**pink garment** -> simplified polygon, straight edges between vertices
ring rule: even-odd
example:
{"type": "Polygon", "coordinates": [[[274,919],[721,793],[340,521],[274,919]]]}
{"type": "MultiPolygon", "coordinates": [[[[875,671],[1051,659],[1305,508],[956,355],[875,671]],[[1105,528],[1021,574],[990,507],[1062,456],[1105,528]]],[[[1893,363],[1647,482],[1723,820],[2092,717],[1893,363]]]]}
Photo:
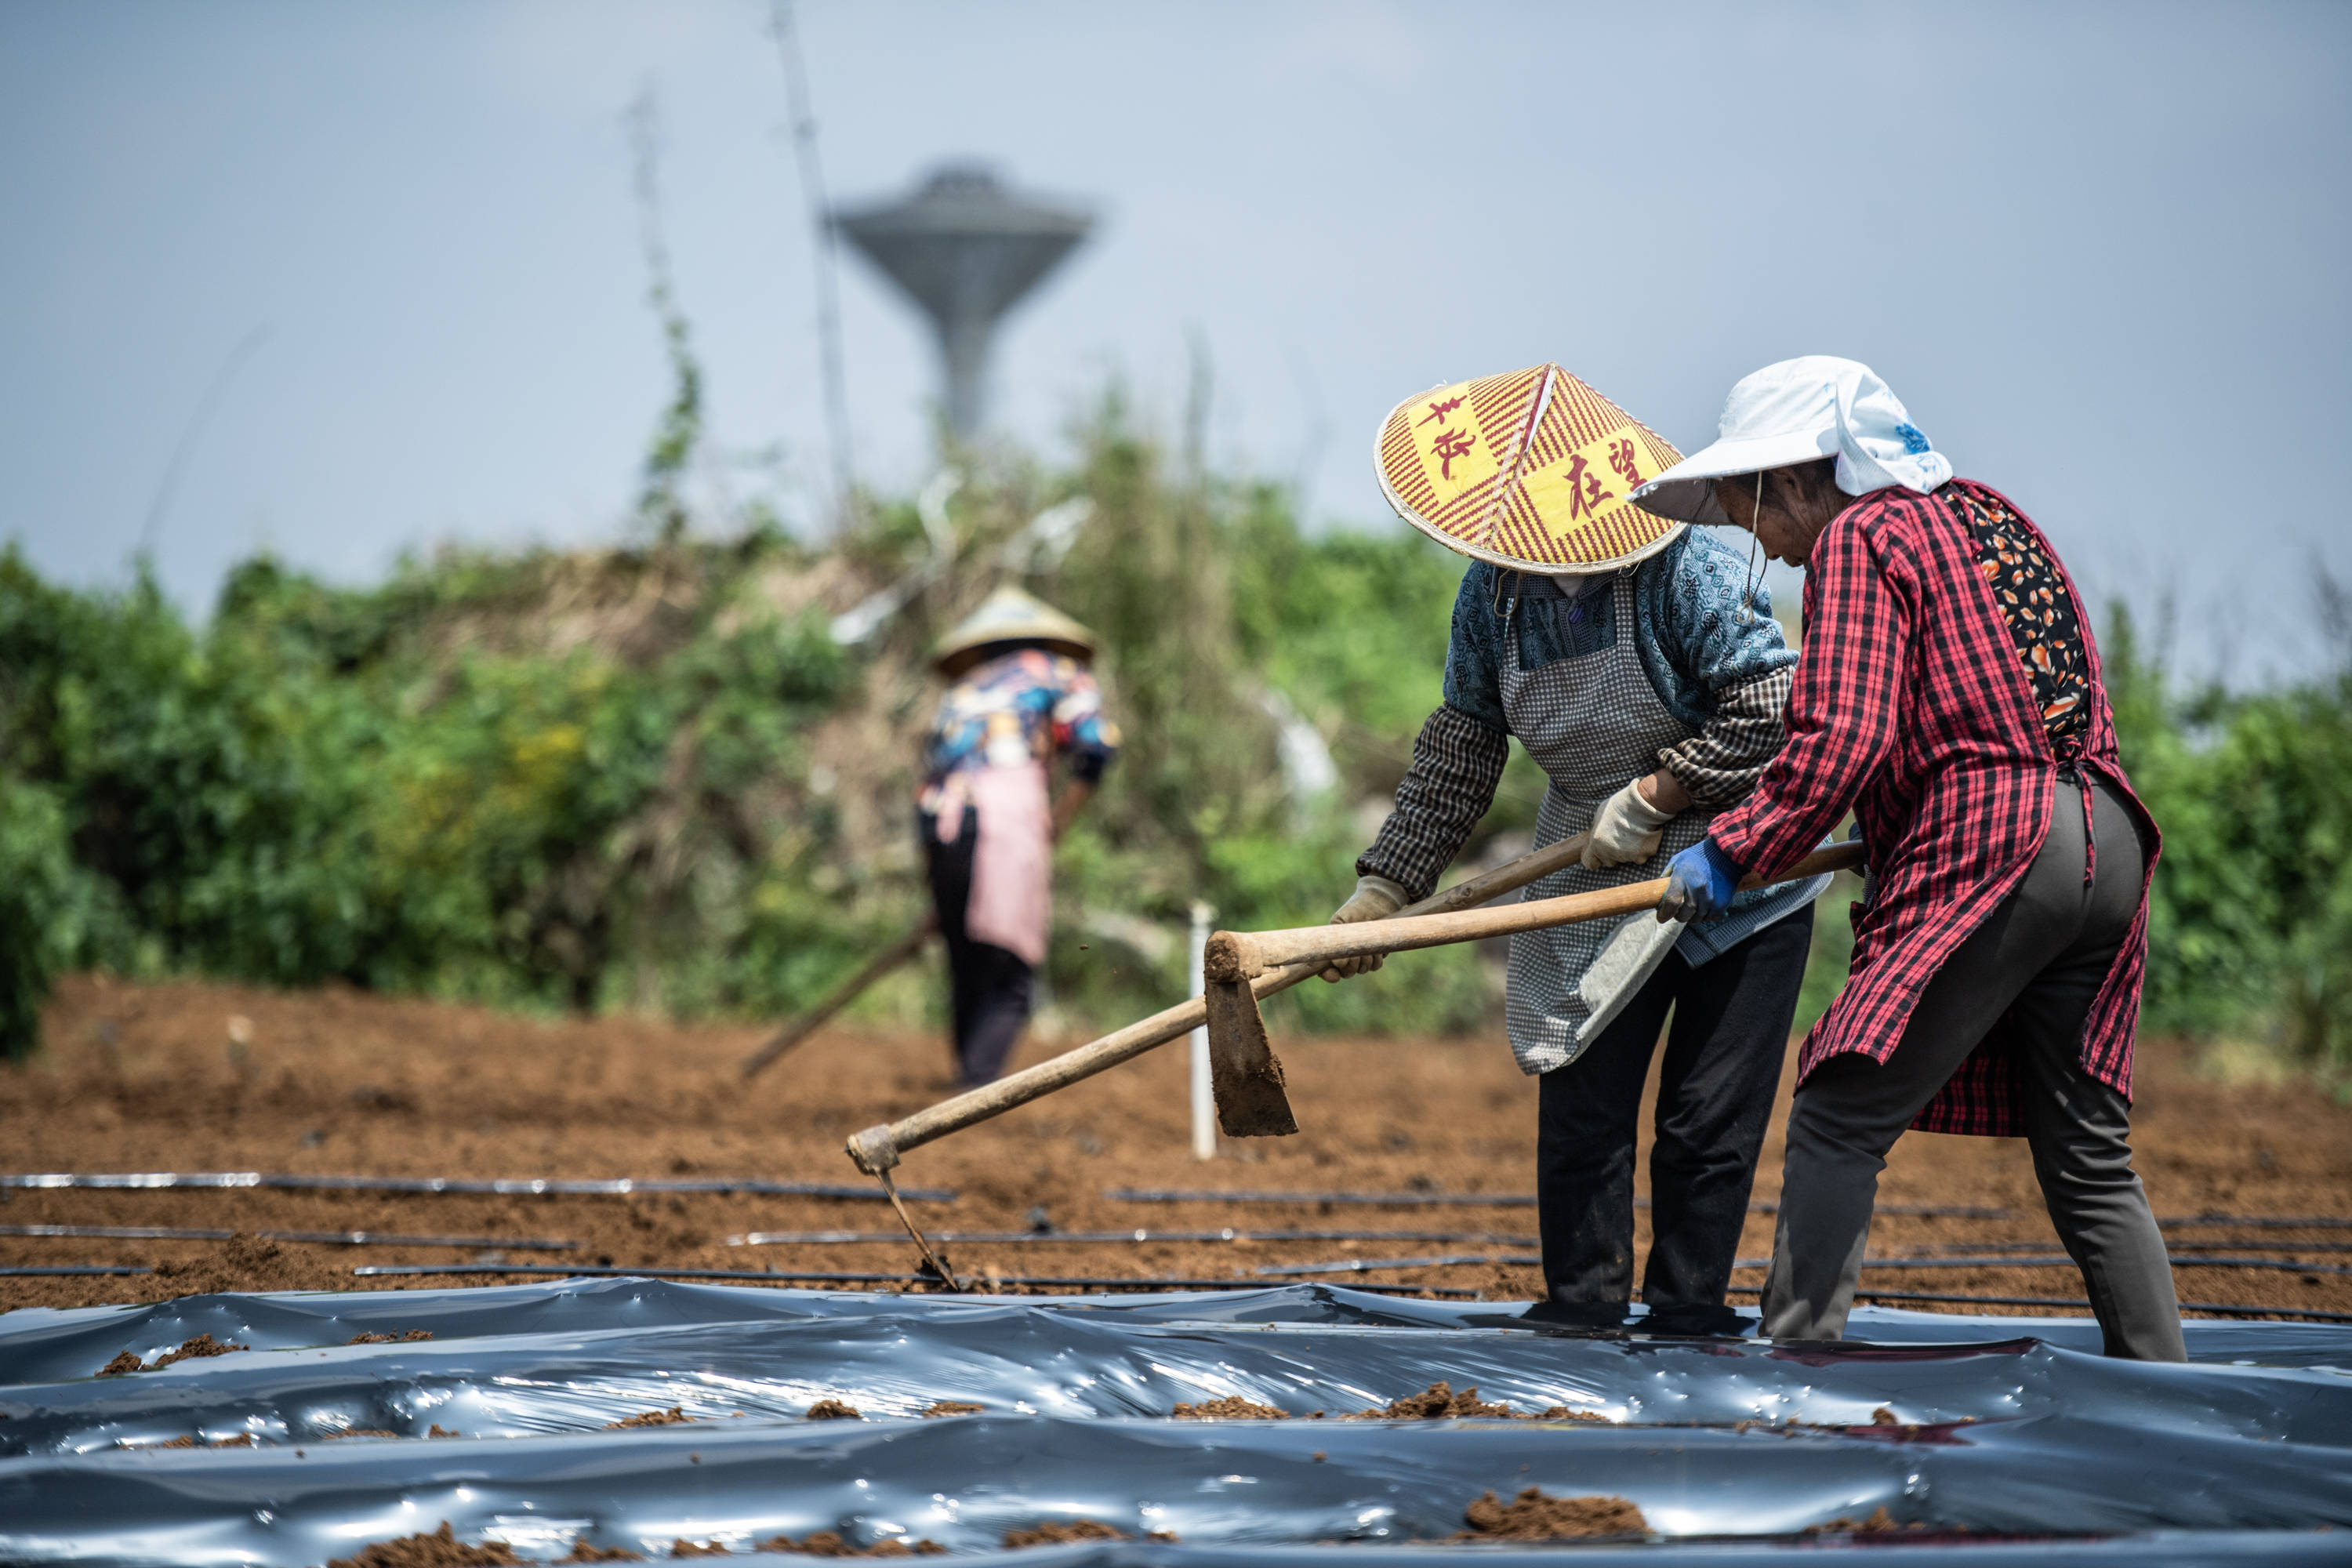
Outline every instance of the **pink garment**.
{"type": "MultiPolygon", "coordinates": [[[[1046,767],[1041,761],[1022,765],[978,767],[953,775],[976,812],[977,823],[971,895],[964,918],[970,939],[1009,950],[1034,967],[1044,961],[1051,911],[1050,870],[1052,832],[1046,767]]],[[[937,819],[940,842],[950,844],[961,832],[961,805],[940,812],[937,819]]]]}

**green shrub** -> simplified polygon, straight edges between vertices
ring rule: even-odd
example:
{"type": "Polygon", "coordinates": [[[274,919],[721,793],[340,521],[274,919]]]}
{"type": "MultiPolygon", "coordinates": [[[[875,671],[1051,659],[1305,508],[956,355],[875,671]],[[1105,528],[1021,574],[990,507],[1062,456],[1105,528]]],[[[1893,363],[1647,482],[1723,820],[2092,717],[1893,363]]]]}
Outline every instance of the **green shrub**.
{"type": "MultiPolygon", "coordinates": [[[[1182,931],[1196,899],[1234,929],[1318,922],[1350,890],[1368,804],[1386,802],[1438,692],[1459,558],[1411,532],[1305,534],[1278,489],[1169,472],[1113,397],[1060,473],[1009,457],[975,464],[950,509],[949,555],[866,647],[846,653],[830,639],[827,615],[924,563],[935,543],[912,503],[874,503],[820,555],[758,523],[718,542],[661,528],[647,547],[583,554],[453,551],[405,563],[377,587],[334,589],[261,557],[231,573],[209,625],[189,626],[144,576],[120,592],[74,592],[42,582],[10,548],[0,568],[0,1045],[26,1051],[51,975],[73,965],[305,985],[326,980],[517,1006],[775,1016],[794,1011],[919,917],[927,900],[910,827],[916,755],[935,694],[926,649],[999,580],[1019,581],[1099,630],[1098,673],[1128,744],[1095,805],[1060,847],[1048,981],[1065,1010],[1108,1026],[1164,1006],[1183,990],[1182,931]],[[1339,784],[1317,800],[1294,800],[1279,768],[1274,706],[1313,722],[1338,763],[1339,784]],[[1005,548],[1045,505],[1083,493],[1096,513],[1058,562],[1005,548]],[[1149,953],[1100,937],[1104,916],[1158,923],[1149,953]]],[[[2152,921],[2147,1019],[2159,1029],[2266,1032],[2313,1060],[2351,1060],[2352,673],[2264,692],[2177,691],[2119,614],[2105,649],[2127,765],[2168,835],[2152,921]]],[[[1408,955],[1363,981],[1296,988],[1270,1014],[1290,1028],[1407,1034],[1482,1027],[1494,1014],[1488,973],[1466,947],[1408,955]]],[[[1822,904],[1801,1025],[1836,994],[1848,951],[1843,883],[1822,904]]],[[[1470,853],[1531,825],[1544,781],[1517,749],[1470,853]]],[[[905,982],[869,998],[871,1016],[905,1016],[905,982]]]]}

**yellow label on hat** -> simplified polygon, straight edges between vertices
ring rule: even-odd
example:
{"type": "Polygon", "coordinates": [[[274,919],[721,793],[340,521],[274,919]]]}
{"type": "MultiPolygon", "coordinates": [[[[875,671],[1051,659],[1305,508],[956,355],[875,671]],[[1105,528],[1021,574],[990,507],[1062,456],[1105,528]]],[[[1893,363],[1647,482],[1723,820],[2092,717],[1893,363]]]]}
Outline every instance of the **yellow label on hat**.
{"type": "Polygon", "coordinates": [[[1549,532],[1557,539],[1569,539],[1627,505],[1632,489],[1655,474],[1638,446],[1630,424],[1571,450],[1564,457],[1528,473],[1522,481],[1525,493],[1549,532]]]}
{"type": "Polygon", "coordinates": [[[1500,463],[1471,409],[1469,382],[1447,386],[1416,399],[1407,411],[1407,428],[1425,477],[1440,505],[1450,501],[1499,472],[1500,463]]]}

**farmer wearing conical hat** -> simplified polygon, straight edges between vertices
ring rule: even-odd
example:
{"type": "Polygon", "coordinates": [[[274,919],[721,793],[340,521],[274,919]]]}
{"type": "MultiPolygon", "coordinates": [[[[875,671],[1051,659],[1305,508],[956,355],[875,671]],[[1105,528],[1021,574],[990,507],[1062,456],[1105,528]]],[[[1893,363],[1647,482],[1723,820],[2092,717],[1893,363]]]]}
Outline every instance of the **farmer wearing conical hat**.
{"type": "Polygon", "coordinates": [[[1804,647],[1789,708],[1790,743],[1749,796],[1675,858],[1668,906],[1704,921],[1725,908],[1742,872],[1771,874],[1799,859],[1851,809],[1868,850],[1871,880],[1855,917],[1851,977],[1801,1052],[1764,1310],[1765,1332],[1796,1340],[1842,1337],[1857,1284],[1885,1154],[1905,1129],[2025,1137],[2054,1228],[2083,1272],[2109,1355],[2180,1362],[2186,1356],[2168,1259],[2127,1147],[2132,1043],[2145,961],[2147,891],[2160,837],[2124,774],[2094,637],[2051,541],[2005,496],[1954,474],[1880,377],[1855,362],[1815,355],[1767,366],[1732,388],[1716,444],[1645,484],[1636,500],[1663,518],[1731,524],[1751,532],[1766,552],[1806,570],[1804,647]]]}
{"type": "Polygon", "coordinates": [[[1018,588],[1000,588],[945,637],[935,650],[935,665],[949,683],[931,727],[918,803],[919,829],[952,978],[953,1041],[961,1083],[971,1088],[998,1077],[1031,1011],[1036,967],[1043,962],[1050,914],[1050,859],[1053,844],[1091,795],[1120,743],[1117,726],[1103,713],[1099,689],[1088,668],[1097,646],[1091,631],[1018,588]],[[1068,758],[1069,779],[1058,801],[1049,805],[1049,770],[1056,755],[1068,758]]]}
{"type": "MultiPolygon", "coordinates": [[[[1549,365],[1442,388],[1400,405],[1384,424],[1376,455],[1385,493],[1407,521],[1473,560],[1455,601],[1442,703],[1423,725],[1392,812],[1358,864],[1359,886],[1333,921],[1380,919],[1428,894],[1489,806],[1515,736],[1549,778],[1535,832],[1538,846],[1590,833],[1580,863],[1527,888],[1524,899],[1549,898],[1653,879],[1748,790],[1780,747],[1792,653],[1740,557],[1715,537],[1632,507],[1631,489],[1678,460],[1674,448],[1576,378],[1549,365]]],[[[1653,1239],[1642,1287],[1653,1320],[1703,1330],[1729,1326],[1724,1300],[1808,953],[1813,900],[1827,879],[1741,895],[1723,922],[1685,930],[1641,918],[1571,925],[1511,938],[1507,1009],[1509,1040],[1523,1071],[1539,1076],[1538,1202],[1548,1316],[1603,1324],[1622,1321],[1633,1286],[1633,1175],[1640,1100],[1656,1041],[1671,1010],[1651,1168],[1653,1239]]],[[[1337,963],[1327,980],[1379,966],[1378,957],[1337,963]]]]}

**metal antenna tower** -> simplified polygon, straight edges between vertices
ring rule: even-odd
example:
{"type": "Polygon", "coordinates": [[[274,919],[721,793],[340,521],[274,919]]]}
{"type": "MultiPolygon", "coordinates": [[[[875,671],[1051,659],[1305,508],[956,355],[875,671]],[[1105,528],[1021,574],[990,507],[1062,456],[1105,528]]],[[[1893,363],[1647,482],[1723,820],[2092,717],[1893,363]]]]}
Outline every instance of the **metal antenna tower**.
{"type": "Polygon", "coordinates": [[[945,408],[950,429],[960,441],[974,437],[984,423],[988,359],[999,321],[1088,235],[1094,220],[1088,214],[1007,191],[989,169],[968,163],[938,168],[918,192],[896,202],[838,211],[834,222],[856,247],[923,310],[938,332],[945,372],[945,408]]]}

